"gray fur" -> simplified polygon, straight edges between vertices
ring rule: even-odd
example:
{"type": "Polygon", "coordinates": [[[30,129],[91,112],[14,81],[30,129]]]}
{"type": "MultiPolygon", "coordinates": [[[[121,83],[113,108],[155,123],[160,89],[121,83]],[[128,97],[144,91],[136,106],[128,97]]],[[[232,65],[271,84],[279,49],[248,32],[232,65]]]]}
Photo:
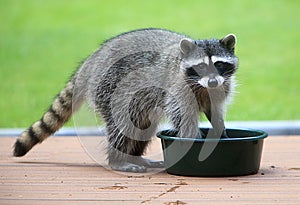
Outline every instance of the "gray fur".
{"type": "Polygon", "coordinates": [[[41,142],[61,127],[80,106],[85,99],[91,108],[106,121],[109,145],[107,148],[109,164],[115,170],[139,172],[145,172],[147,167],[163,166],[162,162],[154,162],[141,157],[155,133],[161,118],[166,115],[172,122],[178,133],[179,137],[198,137],[202,135],[198,130],[199,112],[204,112],[211,122],[214,128],[224,130],[224,117],[226,100],[232,91],[234,84],[234,73],[237,68],[237,59],[234,54],[235,36],[231,34],[220,40],[213,39],[196,41],[184,35],[161,29],[143,29],[122,34],[105,42],[102,47],[89,57],[74,74],[66,87],[57,98],[49,110],[45,114],[42,119],[33,125],[20,136],[15,145],[14,156],[21,156],[25,154],[37,143],[41,142]],[[220,75],[215,65],[219,59],[234,66],[229,72],[223,70],[224,76],[220,75]]]}

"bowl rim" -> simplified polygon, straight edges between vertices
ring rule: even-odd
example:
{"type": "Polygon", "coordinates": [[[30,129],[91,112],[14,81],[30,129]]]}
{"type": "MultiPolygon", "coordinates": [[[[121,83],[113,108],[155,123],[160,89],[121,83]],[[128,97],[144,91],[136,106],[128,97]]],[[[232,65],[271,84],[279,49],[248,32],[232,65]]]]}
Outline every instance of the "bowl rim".
{"type": "MultiPolygon", "coordinates": [[[[226,128],[226,130],[235,131],[242,131],[254,133],[258,133],[254,136],[247,137],[223,138],[212,138],[208,139],[204,138],[185,138],[169,136],[163,133],[171,131],[176,131],[173,129],[168,129],[160,131],[156,134],[157,137],[163,140],[183,141],[190,142],[234,142],[249,141],[253,141],[263,139],[267,137],[268,135],[268,133],[262,130],[246,128],[226,128]]],[[[198,128],[206,130],[210,129],[212,128],[198,128]]]]}

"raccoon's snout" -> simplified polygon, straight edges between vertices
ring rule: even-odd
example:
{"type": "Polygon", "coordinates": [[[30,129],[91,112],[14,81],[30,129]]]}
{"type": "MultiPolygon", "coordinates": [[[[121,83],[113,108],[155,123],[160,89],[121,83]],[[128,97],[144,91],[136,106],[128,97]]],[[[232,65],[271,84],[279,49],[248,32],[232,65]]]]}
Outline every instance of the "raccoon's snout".
{"type": "Polygon", "coordinates": [[[218,76],[208,76],[201,78],[198,82],[202,87],[209,88],[216,88],[220,86],[224,83],[224,78],[222,76],[216,75],[218,76]]]}
{"type": "Polygon", "coordinates": [[[218,82],[216,78],[210,78],[208,81],[208,87],[213,88],[217,87],[218,86],[218,82]]]}

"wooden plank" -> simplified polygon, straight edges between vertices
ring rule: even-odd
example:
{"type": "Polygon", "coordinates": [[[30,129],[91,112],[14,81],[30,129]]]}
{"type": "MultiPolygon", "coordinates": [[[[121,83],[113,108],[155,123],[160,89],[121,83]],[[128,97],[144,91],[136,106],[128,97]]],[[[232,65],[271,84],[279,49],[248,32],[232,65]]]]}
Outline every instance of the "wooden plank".
{"type": "MultiPolygon", "coordinates": [[[[108,170],[100,166],[88,156],[77,137],[54,137],[33,148],[29,154],[22,158],[15,158],[11,156],[12,148],[15,138],[9,137],[0,137],[0,204],[97,204],[101,203],[106,204],[189,204],[300,204],[300,136],[282,136],[280,137],[268,137],[265,141],[261,168],[258,174],[254,175],[239,177],[206,178],[202,177],[186,177],[170,175],[164,172],[153,174],[132,175],[128,173],[121,173],[108,170]]],[[[153,153],[161,152],[160,142],[156,140],[149,149],[148,156],[160,157],[153,153]]]]}

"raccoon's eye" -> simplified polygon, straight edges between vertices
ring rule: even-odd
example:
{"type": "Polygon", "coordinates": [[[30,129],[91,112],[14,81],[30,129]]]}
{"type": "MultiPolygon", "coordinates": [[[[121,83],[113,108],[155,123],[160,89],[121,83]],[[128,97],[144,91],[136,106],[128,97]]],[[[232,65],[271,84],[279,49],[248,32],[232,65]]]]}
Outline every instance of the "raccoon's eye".
{"type": "Polygon", "coordinates": [[[235,65],[227,62],[225,62],[218,61],[214,63],[214,65],[218,71],[220,75],[229,75],[233,74],[235,66],[233,66],[235,65]]]}
{"type": "Polygon", "coordinates": [[[198,77],[204,75],[204,73],[205,73],[208,66],[208,65],[204,63],[200,63],[200,64],[192,66],[193,67],[186,68],[186,72],[187,76],[193,77],[198,76],[198,77]]]}
{"type": "Polygon", "coordinates": [[[186,68],[186,75],[191,77],[192,76],[199,76],[199,75],[196,71],[194,67],[188,67],[190,68],[186,68]]]}

